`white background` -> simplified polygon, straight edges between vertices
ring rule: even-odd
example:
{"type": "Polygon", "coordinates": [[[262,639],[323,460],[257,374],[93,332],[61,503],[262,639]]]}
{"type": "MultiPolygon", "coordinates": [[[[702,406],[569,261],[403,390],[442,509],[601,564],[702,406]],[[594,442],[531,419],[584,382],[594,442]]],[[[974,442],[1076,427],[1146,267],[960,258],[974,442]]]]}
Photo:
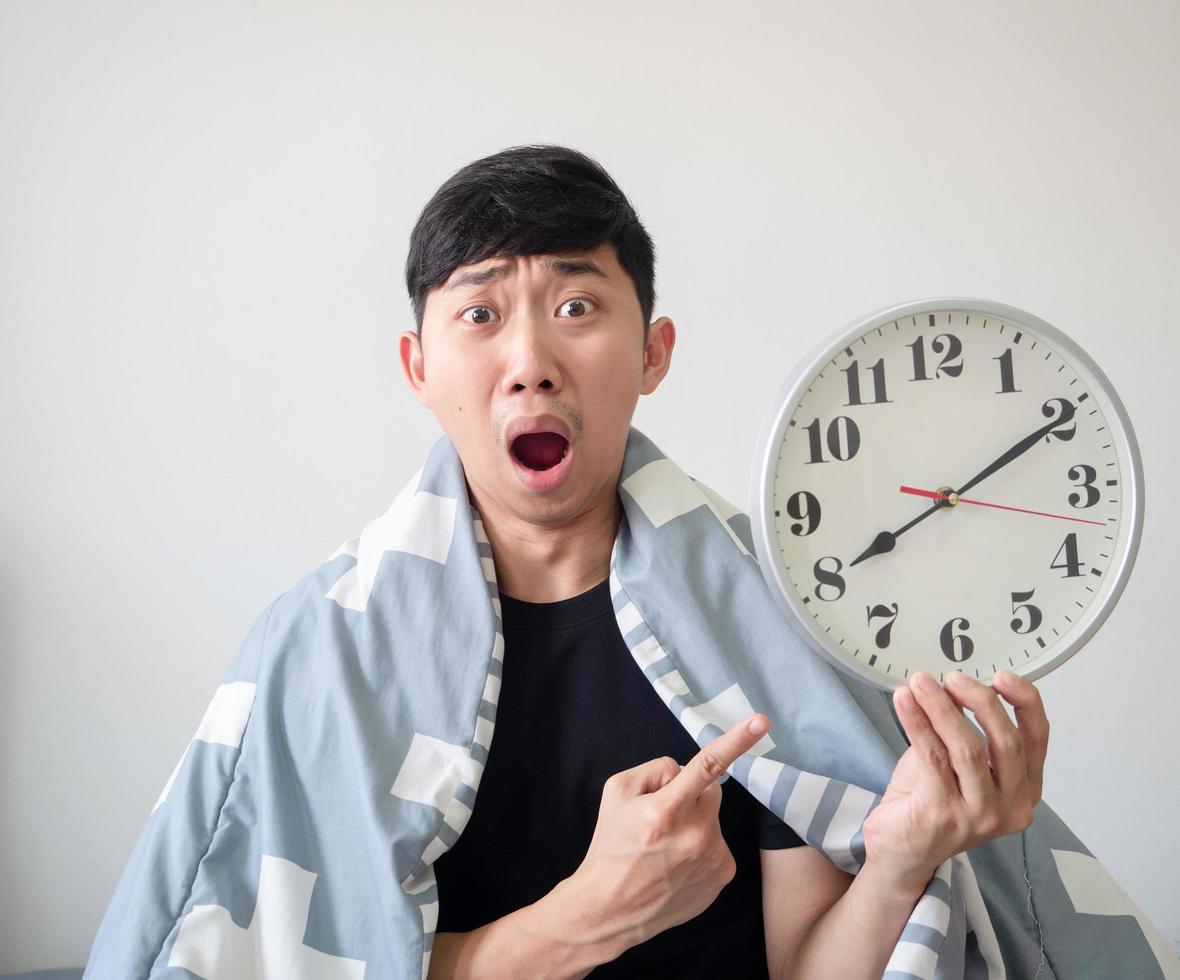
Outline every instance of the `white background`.
{"type": "Polygon", "coordinates": [[[1180,359],[1175,289],[1180,261],[1180,3],[1011,3],[540,3],[107,4],[10,0],[0,7],[0,952],[0,971],[81,964],[134,841],[255,615],[390,502],[442,430],[410,393],[396,360],[396,336],[413,324],[401,273],[411,226],[433,190],[463,163],[519,142],[563,142],[597,157],[630,197],[657,244],[657,312],[674,318],[680,337],[663,387],[642,401],[633,422],[684,468],[744,508],[757,429],[783,379],[808,349],[845,322],[892,303],[933,295],[981,296],[1024,308],[1066,331],[1092,355],[1122,395],[1140,441],[1146,469],[1147,517],[1140,556],[1122,601],[1086,650],[1039,683],[1053,725],[1044,796],[1174,944],[1180,943],[1176,672],[1178,542],[1175,380],[1180,359]]]}

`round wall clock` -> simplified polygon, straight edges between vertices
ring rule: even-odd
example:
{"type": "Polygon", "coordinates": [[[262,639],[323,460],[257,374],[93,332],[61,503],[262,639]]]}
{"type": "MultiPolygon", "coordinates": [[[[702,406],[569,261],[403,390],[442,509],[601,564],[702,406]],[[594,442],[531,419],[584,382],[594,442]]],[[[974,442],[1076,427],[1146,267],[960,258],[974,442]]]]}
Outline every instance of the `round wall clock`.
{"type": "Polygon", "coordinates": [[[1137,552],[1143,520],[1143,467],[1131,425],[1117,393],[1092,359],[1060,330],[1022,310],[982,299],[938,298],[893,306],[858,321],[819,344],[790,375],[762,426],[753,464],[750,515],[758,561],[771,591],[814,648],[838,667],[887,690],[899,686],[917,669],[939,677],[959,669],[986,683],[1001,669],[1035,680],[1076,653],[1106,619],[1126,584],[1137,552]]]}

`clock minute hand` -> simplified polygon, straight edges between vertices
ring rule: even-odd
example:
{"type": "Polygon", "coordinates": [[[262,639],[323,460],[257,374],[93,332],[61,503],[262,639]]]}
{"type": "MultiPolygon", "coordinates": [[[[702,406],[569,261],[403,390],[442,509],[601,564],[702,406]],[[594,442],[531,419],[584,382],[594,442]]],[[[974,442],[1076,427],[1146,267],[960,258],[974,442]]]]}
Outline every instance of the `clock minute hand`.
{"type": "MultiPolygon", "coordinates": [[[[1020,441],[956,491],[960,495],[999,469],[1016,459],[1049,433],[1071,419],[1076,411],[1074,405],[1066,399],[1061,399],[1063,406],[1061,417],[1051,421],[1020,441]]],[[[849,567],[875,555],[892,551],[899,536],[936,511],[943,509],[943,504],[938,502],[895,531],[881,531],[874,538],[872,543],[855,559],[850,563],[849,567]]],[[[1050,401],[1042,405],[1042,413],[1047,415],[1051,412],[1050,401]]]]}
{"type": "MultiPolygon", "coordinates": [[[[1050,422],[1019,442],[986,467],[956,491],[960,495],[976,485],[988,476],[1020,456],[1050,432],[1072,419],[1076,411],[1074,405],[1066,399],[1060,399],[1063,405],[1061,417],[1050,422]]],[[[1042,408],[1042,413],[1047,415],[1053,410],[1049,408],[1050,402],[1046,402],[1042,408]]]]}

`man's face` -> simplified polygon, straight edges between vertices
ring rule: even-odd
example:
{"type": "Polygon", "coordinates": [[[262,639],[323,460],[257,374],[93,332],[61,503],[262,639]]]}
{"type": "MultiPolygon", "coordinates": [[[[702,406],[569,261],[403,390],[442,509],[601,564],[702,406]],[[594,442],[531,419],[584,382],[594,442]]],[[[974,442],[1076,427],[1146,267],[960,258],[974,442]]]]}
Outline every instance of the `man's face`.
{"type": "Polygon", "coordinates": [[[639,395],[653,392],[667,371],[675,336],[674,324],[664,316],[652,324],[645,347],[639,299],[610,242],[591,250],[550,255],[496,257],[456,269],[446,281],[428,292],[420,341],[413,330],[401,335],[399,351],[406,376],[419,400],[432,410],[459,453],[477,507],[488,503],[534,524],[560,526],[614,494],[630,424],[639,395]],[[530,427],[568,435],[568,443],[558,435],[515,436],[522,423],[542,416],[552,417],[530,427]]]}

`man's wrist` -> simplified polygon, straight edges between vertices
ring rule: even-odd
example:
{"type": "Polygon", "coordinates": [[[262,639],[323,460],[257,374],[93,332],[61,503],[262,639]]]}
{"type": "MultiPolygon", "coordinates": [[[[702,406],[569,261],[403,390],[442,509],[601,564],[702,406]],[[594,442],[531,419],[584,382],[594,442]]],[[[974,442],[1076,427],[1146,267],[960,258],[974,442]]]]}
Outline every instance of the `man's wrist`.
{"type": "Polygon", "coordinates": [[[858,874],[869,871],[869,877],[879,882],[888,893],[896,897],[899,902],[908,901],[913,905],[921,897],[937,870],[937,867],[924,871],[910,869],[904,872],[893,868],[885,861],[869,858],[858,874]]]}
{"type": "Polygon", "coordinates": [[[529,922],[529,927],[543,930],[553,941],[567,948],[570,963],[585,967],[586,972],[596,966],[613,960],[637,941],[634,937],[600,908],[593,890],[575,874],[561,881],[531,908],[541,908],[529,922]]]}
{"type": "Polygon", "coordinates": [[[905,872],[897,871],[884,862],[875,862],[869,859],[860,872],[869,871],[871,876],[889,887],[890,891],[901,900],[911,900],[915,902],[921,897],[937,870],[937,866],[926,871],[910,870],[905,872]]]}
{"type": "Polygon", "coordinates": [[[572,876],[561,881],[541,899],[470,932],[436,934],[434,952],[431,959],[430,980],[484,980],[525,976],[539,980],[580,980],[598,965],[611,961],[630,945],[626,937],[597,907],[583,883],[572,876]]]}
{"type": "Polygon", "coordinates": [[[913,875],[899,876],[883,862],[875,862],[870,859],[855,876],[844,894],[815,920],[804,934],[784,976],[809,980],[819,980],[881,977],[910,916],[929,882],[918,883],[913,875]]]}

